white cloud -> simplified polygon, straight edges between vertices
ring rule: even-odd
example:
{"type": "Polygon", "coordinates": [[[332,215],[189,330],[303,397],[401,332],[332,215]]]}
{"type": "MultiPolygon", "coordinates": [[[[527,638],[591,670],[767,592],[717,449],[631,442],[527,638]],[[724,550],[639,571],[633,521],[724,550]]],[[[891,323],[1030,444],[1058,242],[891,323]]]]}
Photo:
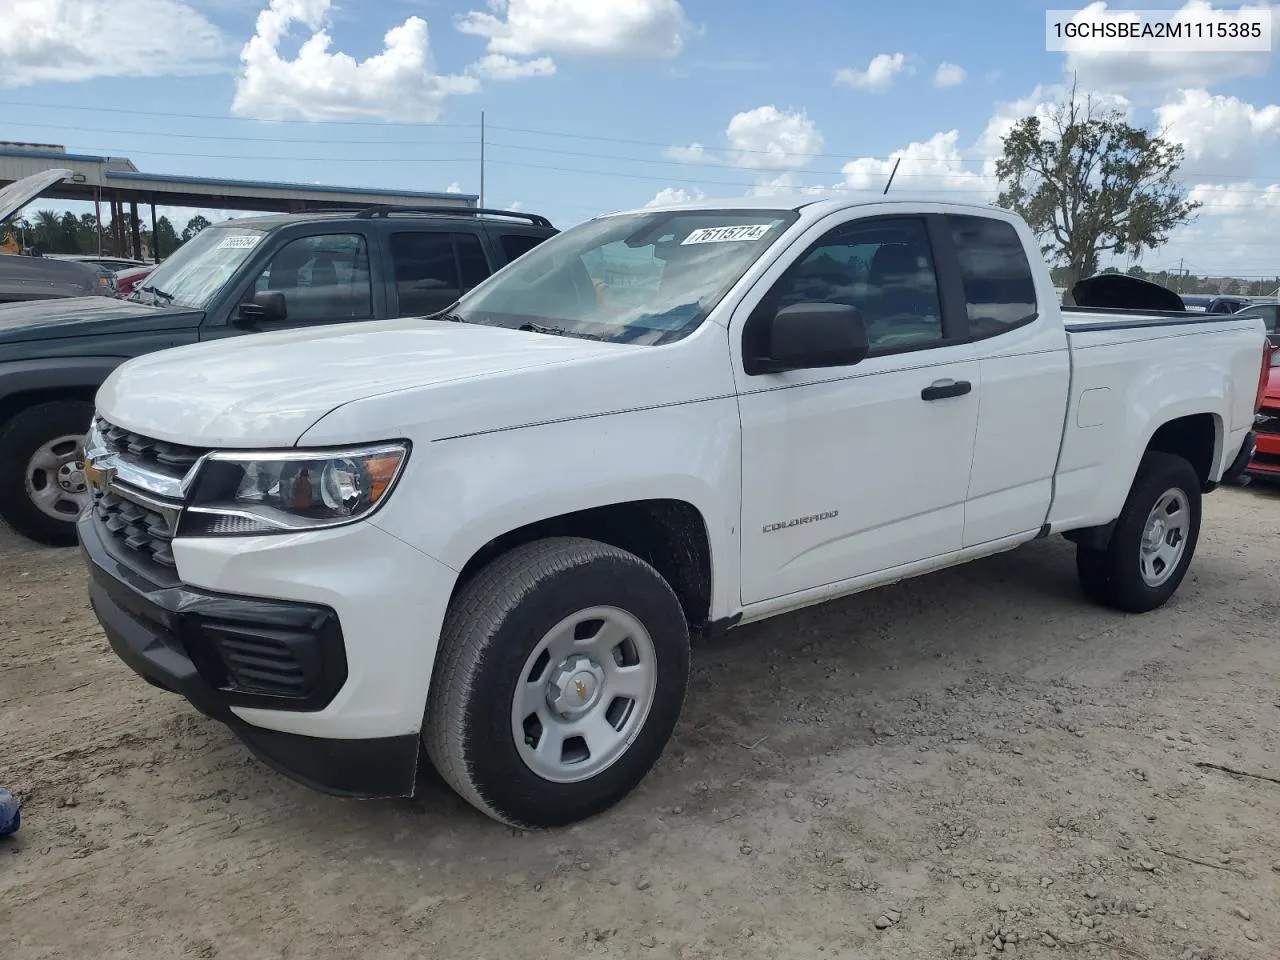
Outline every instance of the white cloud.
{"type": "Polygon", "coordinates": [[[1191,189],[1190,198],[1204,203],[1195,222],[1174,232],[1168,244],[1144,257],[1144,265],[1153,270],[1176,264],[1183,257],[1190,272],[1197,275],[1275,276],[1280,272],[1275,255],[1276,222],[1280,219],[1280,184],[1263,185],[1253,181],[1229,184],[1198,184],[1191,189]]]}
{"type": "Polygon", "coordinates": [[[516,199],[508,203],[505,209],[512,211],[518,211],[522,209],[523,205],[523,200],[516,199]]]}
{"type": "Polygon", "coordinates": [[[447,186],[445,192],[447,193],[454,194],[461,193],[462,189],[460,183],[456,181],[454,181],[447,186]]]}
{"type": "Polygon", "coordinates": [[[734,164],[746,168],[789,168],[806,166],[823,148],[824,140],[815,123],[803,112],[780,111],[774,105],[767,105],[736,114],[729,122],[726,132],[734,164]]]}
{"type": "Polygon", "coordinates": [[[486,38],[488,53],[527,58],[539,53],[646,59],[667,59],[677,56],[695,30],[678,0],[624,0],[606,3],[602,0],[489,0],[490,12],[472,11],[458,17],[455,24],[461,32],[486,38]]]}
{"type": "Polygon", "coordinates": [[[684,163],[715,164],[720,162],[719,158],[710,152],[702,145],[698,143],[687,145],[674,145],[664,148],[663,155],[670,159],[684,163]]]}
{"type": "Polygon", "coordinates": [[[939,88],[948,88],[961,85],[967,77],[967,72],[960,66],[947,62],[943,62],[938,66],[934,76],[934,85],[939,88]]]}
{"type": "Polygon", "coordinates": [[[836,85],[860,88],[879,92],[886,90],[892,85],[896,76],[906,68],[906,56],[901,52],[892,54],[880,54],[873,57],[865,71],[849,67],[838,70],[834,81],[836,85]]]}
{"type": "Polygon", "coordinates": [[[1260,108],[1231,96],[1213,95],[1204,90],[1180,90],[1176,98],[1156,109],[1157,125],[1167,138],[1183,145],[1187,154],[1181,171],[1187,176],[1249,175],[1265,152],[1280,143],[1280,105],[1274,104],[1260,108]]]}
{"type": "Polygon", "coordinates": [[[648,207],[656,207],[704,200],[706,195],[701,189],[688,190],[684,188],[666,187],[656,193],[654,197],[644,205],[648,207]]]}
{"type": "Polygon", "coordinates": [[[383,51],[359,62],[347,53],[330,52],[331,39],[325,28],[331,16],[332,0],[271,0],[270,6],[258,15],[255,34],[241,49],[242,71],[238,78],[231,112],[270,119],[293,117],[320,119],[362,116],[409,122],[433,122],[447,97],[478,92],[480,84],[474,77],[436,75],[426,22],[415,15],[385,33],[383,51]],[[280,48],[294,24],[301,24],[312,31],[292,60],[282,57],[280,48]]]}
{"type": "Polygon", "coordinates": [[[468,67],[467,73],[493,80],[512,80],[555,75],[557,67],[551,57],[542,57],[530,60],[518,60],[502,54],[488,54],[468,67]]]}
{"type": "MultiPolygon", "coordinates": [[[[1094,46],[1068,50],[1065,56],[1065,70],[1077,73],[1082,83],[1096,87],[1118,90],[1137,98],[1162,94],[1172,86],[1206,87],[1235,78],[1264,75],[1269,68],[1272,54],[1265,52],[1190,51],[1179,49],[1149,50],[1132,49],[1136,41],[1111,41],[1105,49],[1094,46]]],[[[1207,0],[1189,0],[1179,10],[1175,20],[1201,23],[1221,21],[1224,14],[1207,0]]],[[[1128,10],[1108,10],[1106,1],[1098,0],[1081,9],[1075,19],[1082,22],[1094,22],[1119,16],[1130,18],[1137,16],[1128,10]]],[[[1272,8],[1273,50],[1280,46],[1280,5],[1258,2],[1241,4],[1240,10],[1272,8]]]]}
{"type": "Polygon", "coordinates": [[[98,77],[146,77],[208,74],[230,69],[232,49],[216,26],[189,5],[178,0],[5,0],[0,18],[0,87],[19,87],[47,81],[80,81],[98,77]]]}
{"type": "Polygon", "coordinates": [[[796,194],[814,196],[826,194],[833,192],[830,188],[820,185],[804,185],[799,176],[792,172],[785,172],[775,177],[762,179],[747,191],[746,195],[750,197],[768,197],[792,195],[796,194]]]}
{"type": "Polygon", "coordinates": [[[927,140],[911,143],[905,148],[896,150],[887,158],[862,157],[850,161],[842,167],[843,181],[840,187],[846,190],[882,192],[897,161],[901,159],[892,189],[900,194],[946,192],[948,200],[988,202],[995,196],[994,185],[977,172],[965,168],[965,159],[958,148],[959,130],[935,133],[927,140]]]}

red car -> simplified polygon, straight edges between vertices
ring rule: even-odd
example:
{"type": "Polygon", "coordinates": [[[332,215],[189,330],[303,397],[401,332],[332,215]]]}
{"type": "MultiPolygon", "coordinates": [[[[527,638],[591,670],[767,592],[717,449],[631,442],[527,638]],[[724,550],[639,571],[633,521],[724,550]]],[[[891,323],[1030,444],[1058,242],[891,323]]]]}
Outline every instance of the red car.
{"type": "Polygon", "coordinates": [[[121,298],[127,298],[139,283],[148,276],[154,268],[153,264],[125,269],[117,272],[115,276],[117,296],[121,298]]]}
{"type": "Polygon", "coordinates": [[[1248,473],[1255,476],[1280,479],[1280,348],[1272,351],[1268,381],[1263,389],[1262,405],[1255,419],[1255,427],[1257,448],[1248,468],[1248,473]]]}

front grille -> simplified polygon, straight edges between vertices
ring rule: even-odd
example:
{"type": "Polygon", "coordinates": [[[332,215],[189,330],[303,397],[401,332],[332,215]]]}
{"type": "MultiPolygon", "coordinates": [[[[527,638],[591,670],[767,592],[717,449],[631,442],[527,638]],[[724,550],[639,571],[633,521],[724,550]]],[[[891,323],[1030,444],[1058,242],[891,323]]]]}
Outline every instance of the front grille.
{"type": "Polygon", "coordinates": [[[1252,463],[1259,466],[1280,467],[1280,454],[1273,453],[1257,452],[1254,457],[1252,463]]]}
{"type": "Polygon", "coordinates": [[[1280,435],[1280,408],[1270,407],[1263,407],[1255,419],[1255,429],[1258,434],[1280,435]]]}
{"type": "Polygon", "coordinates": [[[153,465],[165,468],[167,472],[181,476],[202,456],[209,451],[199,448],[149,438],[113,425],[99,417],[95,417],[95,423],[106,445],[111,452],[120,454],[131,462],[141,466],[153,465]]]}
{"type": "Polygon", "coordinates": [[[114,538],[146,559],[170,568],[175,567],[171,544],[174,532],[170,522],[164,515],[111,492],[97,492],[93,504],[94,515],[102,527],[114,538]]]}

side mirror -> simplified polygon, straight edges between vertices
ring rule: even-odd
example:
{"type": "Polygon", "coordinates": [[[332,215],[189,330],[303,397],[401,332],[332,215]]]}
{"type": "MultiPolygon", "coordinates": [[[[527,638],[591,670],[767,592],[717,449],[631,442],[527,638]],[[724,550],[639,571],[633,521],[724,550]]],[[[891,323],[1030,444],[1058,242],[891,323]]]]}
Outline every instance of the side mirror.
{"type": "Polygon", "coordinates": [[[259,291],[254,294],[252,300],[240,304],[238,314],[239,321],[248,325],[254,325],[266,322],[277,322],[287,320],[287,303],[284,293],[277,291],[259,291]]]}
{"type": "Polygon", "coordinates": [[[793,370],[854,365],[864,359],[869,351],[866,329],[859,310],[851,305],[834,303],[808,302],[786,306],[766,321],[767,329],[761,331],[757,341],[762,349],[757,356],[747,358],[746,369],[747,374],[773,373],[793,370]]]}

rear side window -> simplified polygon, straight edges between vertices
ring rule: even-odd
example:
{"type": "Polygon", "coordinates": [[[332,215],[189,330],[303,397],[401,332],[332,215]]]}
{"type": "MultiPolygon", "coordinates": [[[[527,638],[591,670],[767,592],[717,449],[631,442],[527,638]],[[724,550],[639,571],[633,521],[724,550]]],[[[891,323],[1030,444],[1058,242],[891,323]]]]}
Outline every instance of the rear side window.
{"type": "Polygon", "coordinates": [[[541,236],[521,234],[503,234],[500,241],[504,256],[509,263],[540,244],[546,238],[541,236]]]}
{"type": "Polygon", "coordinates": [[[1014,227],[1006,221],[976,216],[947,215],[947,219],[960,264],[965,295],[970,337],[978,339],[997,335],[1036,319],[1037,311],[1034,277],[1022,243],[1014,227]]]}
{"type": "Polygon", "coordinates": [[[389,243],[391,252],[398,302],[397,316],[418,316],[437,312],[451,305],[465,292],[488,276],[489,268],[480,240],[473,234],[434,232],[401,232],[391,234],[389,243]]]}

